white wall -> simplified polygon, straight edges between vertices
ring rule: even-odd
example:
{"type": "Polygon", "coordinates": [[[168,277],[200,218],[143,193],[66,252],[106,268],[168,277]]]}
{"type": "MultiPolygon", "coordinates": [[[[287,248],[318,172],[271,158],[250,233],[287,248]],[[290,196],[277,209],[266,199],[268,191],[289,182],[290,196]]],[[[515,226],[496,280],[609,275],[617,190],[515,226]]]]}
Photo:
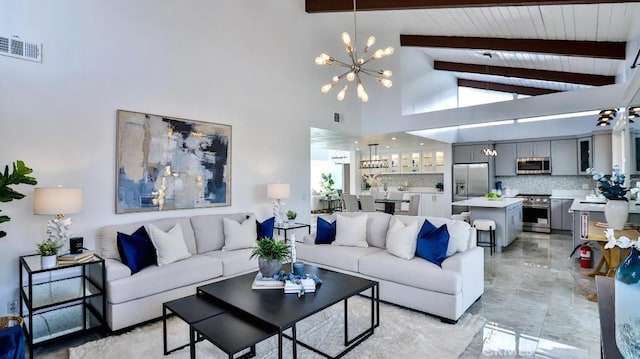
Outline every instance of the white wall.
{"type": "MultiPolygon", "coordinates": [[[[20,159],[33,169],[40,186],[66,185],[84,187],[84,212],[73,216],[73,235],[84,236],[87,247],[94,247],[95,232],[101,225],[197,214],[255,211],[261,219],[271,215],[270,201],[266,199],[266,184],[278,180],[291,183],[292,195],[286,205],[302,214],[301,221],[309,221],[309,126],[315,126],[355,133],[360,129],[359,104],[355,101],[336,102],[334,97],[323,96],[318,89],[328,78],[314,66],[313,58],[321,51],[341,51],[338,35],[328,16],[304,14],[304,2],[255,0],[213,1],[167,1],[137,0],[43,2],[34,0],[1,0],[0,33],[43,42],[43,64],[0,56],[0,166],[20,159]],[[115,215],[115,128],[117,108],[232,125],[232,206],[223,208],[115,215]],[[333,124],[333,112],[340,112],[347,120],[339,124],[333,124]]],[[[3,213],[12,217],[12,221],[1,226],[9,235],[0,240],[0,314],[6,312],[6,302],[18,296],[18,256],[35,252],[34,243],[44,239],[46,216],[32,215],[33,186],[19,186],[19,190],[28,196],[23,200],[0,204],[3,213]]]]}

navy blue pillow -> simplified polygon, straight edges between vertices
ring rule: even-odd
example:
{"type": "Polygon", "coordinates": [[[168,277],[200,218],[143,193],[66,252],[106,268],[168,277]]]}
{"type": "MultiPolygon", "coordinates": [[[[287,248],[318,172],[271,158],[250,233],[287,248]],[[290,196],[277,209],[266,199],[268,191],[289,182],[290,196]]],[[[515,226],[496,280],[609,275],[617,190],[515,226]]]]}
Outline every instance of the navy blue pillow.
{"type": "Polygon", "coordinates": [[[427,234],[437,229],[438,228],[427,219],[426,218],[422,226],[418,235],[418,238],[427,234]]]}
{"type": "Polygon", "coordinates": [[[331,244],[335,240],[336,232],[336,221],[329,222],[319,216],[317,219],[317,233],[315,241],[315,244],[331,244]]]}
{"type": "Polygon", "coordinates": [[[275,217],[272,217],[262,222],[256,221],[257,235],[257,239],[259,240],[265,237],[272,238],[273,238],[274,231],[275,217]]]}
{"type": "Polygon", "coordinates": [[[439,266],[447,258],[446,254],[450,237],[446,225],[443,225],[432,231],[426,233],[422,233],[422,229],[418,236],[417,243],[416,255],[429,261],[439,266]]]}
{"type": "Polygon", "coordinates": [[[133,234],[129,235],[118,232],[117,235],[117,245],[119,253],[123,263],[131,269],[132,274],[134,274],[146,267],[157,264],[156,250],[144,226],[140,226],[133,234]]]}

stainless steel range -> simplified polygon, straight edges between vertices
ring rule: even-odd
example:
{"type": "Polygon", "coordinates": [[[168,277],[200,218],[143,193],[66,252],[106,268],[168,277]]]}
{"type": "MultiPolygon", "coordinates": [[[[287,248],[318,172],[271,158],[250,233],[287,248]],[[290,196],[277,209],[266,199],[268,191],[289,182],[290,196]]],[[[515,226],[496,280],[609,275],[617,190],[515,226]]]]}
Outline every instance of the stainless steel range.
{"type": "Polygon", "coordinates": [[[523,231],[546,233],[551,233],[551,228],[550,224],[551,220],[550,212],[551,208],[551,204],[550,195],[536,194],[520,194],[516,197],[524,198],[523,205],[523,231]]]}

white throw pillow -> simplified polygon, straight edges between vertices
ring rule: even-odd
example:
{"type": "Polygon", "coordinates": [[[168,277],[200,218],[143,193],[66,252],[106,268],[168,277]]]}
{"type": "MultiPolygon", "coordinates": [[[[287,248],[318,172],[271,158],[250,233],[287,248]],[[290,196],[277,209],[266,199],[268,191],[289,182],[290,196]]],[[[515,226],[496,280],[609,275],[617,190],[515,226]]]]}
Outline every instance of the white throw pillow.
{"type": "Polygon", "coordinates": [[[255,216],[252,216],[240,223],[225,217],[223,218],[224,236],[225,243],[222,249],[228,251],[255,247],[257,240],[257,229],[255,216]]]}
{"type": "Polygon", "coordinates": [[[358,247],[368,247],[368,244],[366,240],[366,233],[368,216],[366,214],[350,217],[349,217],[338,214],[336,216],[336,235],[335,240],[330,244],[334,245],[358,247]]]}
{"type": "Polygon", "coordinates": [[[182,228],[178,222],[169,232],[165,232],[159,228],[152,224],[149,224],[149,236],[156,250],[157,260],[158,266],[166,265],[191,256],[191,254],[188,250],[184,239],[182,228]]]}
{"type": "Polygon", "coordinates": [[[472,228],[467,222],[461,221],[450,221],[446,223],[447,227],[450,237],[447,252],[447,257],[448,257],[458,252],[463,252],[469,249],[469,240],[471,233],[472,228]]]}
{"type": "Polygon", "coordinates": [[[394,217],[391,220],[387,233],[386,248],[389,253],[393,255],[407,260],[412,259],[415,255],[417,244],[417,237],[419,229],[418,230],[417,222],[414,222],[405,226],[401,221],[394,217]]]}

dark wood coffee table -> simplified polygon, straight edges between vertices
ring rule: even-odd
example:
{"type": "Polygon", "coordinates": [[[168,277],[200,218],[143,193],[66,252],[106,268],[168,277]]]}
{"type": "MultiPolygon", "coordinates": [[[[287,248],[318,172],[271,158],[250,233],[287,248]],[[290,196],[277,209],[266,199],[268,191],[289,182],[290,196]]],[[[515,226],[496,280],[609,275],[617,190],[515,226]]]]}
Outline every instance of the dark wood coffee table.
{"type": "Polygon", "coordinates": [[[315,293],[309,293],[301,297],[294,294],[284,294],[282,290],[269,289],[252,290],[251,285],[255,277],[255,272],[199,287],[197,293],[207,295],[216,303],[235,315],[248,321],[257,323],[261,326],[273,327],[277,328],[278,342],[278,357],[283,358],[283,337],[293,341],[293,357],[297,358],[297,344],[328,358],[340,358],[373,334],[375,328],[379,326],[379,289],[378,282],[362,278],[305,265],[305,273],[317,275],[322,281],[322,285],[317,288],[315,293]],[[299,340],[296,333],[296,323],[335,304],[344,301],[344,350],[336,355],[330,355],[299,340]],[[370,327],[349,340],[348,325],[348,303],[347,299],[371,289],[371,320],[370,327]],[[291,327],[291,336],[282,333],[291,327]]]}

